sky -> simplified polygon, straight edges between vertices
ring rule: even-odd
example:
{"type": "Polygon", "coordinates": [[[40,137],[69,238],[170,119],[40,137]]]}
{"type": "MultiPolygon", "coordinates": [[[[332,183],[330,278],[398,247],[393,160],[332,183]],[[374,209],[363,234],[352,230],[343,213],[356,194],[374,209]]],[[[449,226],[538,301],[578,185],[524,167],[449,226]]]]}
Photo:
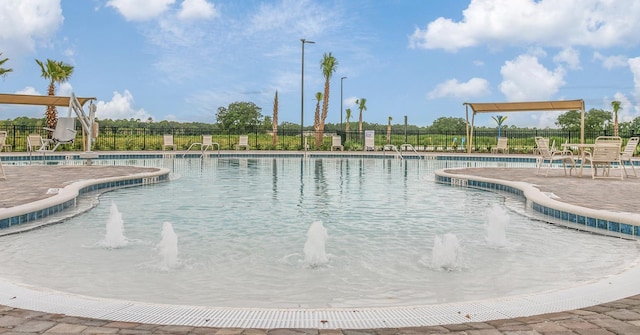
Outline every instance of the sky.
{"type": "MultiPolygon", "coordinates": [[[[47,95],[48,84],[35,60],[64,61],[75,68],[69,81],[59,86],[55,94],[97,98],[97,118],[215,123],[216,110],[236,102],[252,102],[261,107],[263,116],[272,116],[275,95],[278,91],[279,121],[300,124],[303,108],[305,126],[312,125],[316,92],[323,92],[325,82],[320,65],[323,54],[332,53],[338,63],[331,79],[327,123],[339,123],[349,107],[352,111],[352,123],[358,119],[357,98],[365,98],[367,110],[362,113],[366,122],[385,124],[391,116],[394,124],[402,124],[406,115],[409,125],[428,126],[441,117],[466,117],[464,102],[491,102],[584,99],[587,110],[597,108],[611,111],[611,100],[621,101],[620,122],[629,121],[640,116],[640,1],[608,0],[236,0],[0,0],[0,59],[9,58],[2,66],[14,70],[0,79],[0,93],[47,95]],[[302,61],[304,57],[304,94],[302,98],[302,61]],[[303,45],[301,39],[316,42],[303,45]]],[[[509,114],[505,124],[521,127],[553,127],[559,112],[509,114]]],[[[12,119],[19,116],[43,117],[44,107],[0,105],[0,119],[12,119]]],[[[489,113],[477,116],[476,125],[496,126],[489,113]]]]}

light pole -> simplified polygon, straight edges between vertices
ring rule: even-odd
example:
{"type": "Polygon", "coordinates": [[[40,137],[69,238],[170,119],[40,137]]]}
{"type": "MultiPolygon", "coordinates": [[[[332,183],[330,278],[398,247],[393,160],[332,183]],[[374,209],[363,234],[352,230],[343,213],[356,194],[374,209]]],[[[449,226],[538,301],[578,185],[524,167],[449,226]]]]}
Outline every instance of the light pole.
{"type": "Polygon", "coordinates": [[[340,124],[340,128],[344,133],[343,122],[343,80],[347,78],[348,77],[345,76],[341,77],[341,97],[340,101],[341,103],[340,124]]]}
{"type": "Polygon", "coordinates": [[[307,43],[312,44],[316,43],[315,42],[307,40],[303,38],[302,40],[301,38],[302,48],[302,54],[301,77],[301,146],[302,150],[305,150],[304,143],[304,129],[303,131],[304,125],[304,45],[307,43]]]}

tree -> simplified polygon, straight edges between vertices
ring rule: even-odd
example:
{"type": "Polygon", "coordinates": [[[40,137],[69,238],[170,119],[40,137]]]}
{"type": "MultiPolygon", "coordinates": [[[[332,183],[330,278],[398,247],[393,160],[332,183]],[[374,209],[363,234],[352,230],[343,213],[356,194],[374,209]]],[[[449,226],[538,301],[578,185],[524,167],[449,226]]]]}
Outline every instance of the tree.
{"type": "Polygon", "coordinates": [[[391,144],[391,125],[392,117],[390,116],[388,117],[387,132],[387,144],[391,144]]]}
{"type": "Polygon", "coordinates": [[[273,108],[273,118],[272,123],[273,121],[272,127],[273,135],[272,139],[272,143],[274,146],[277,145],[278,139],[277,133],[278,127],[278,91],[276,90],[274,99],[273,108]]]}
{"type": "Polygon", "coordinates": [[[498,138],[502,137],[501,136],[501,129],[502,125],[507,118],[507,116],[498,115],[496,116],[492,116],[493,119],[497,122],[498,128],[498,138]]]}
{"type": "MultiPolygon", "coordinates": [[[[323,99],[323,97],[322,92],[316,92],[315,96],[316,102],[316,106],[314,116],[314,128],[316,136],[316,146],[319,147],[320,145],[317,140],[318,136],[318,134],[320,131],[320,103],[323,99]]],[[[322,136],[322,133],[320,133],[320,136],[322,136]]]]}
{"type": "Polygon", "coordinates": [[[430,128],[431,132],[436,133],[442,134],[453,133],[464,133],[466,128],[466,120],[462,118],[446,117],[440,117],[433,122],[430,128]]]}
{"type": "MultiPolygon", "coordinates": [[[[4,78],[5,76],[6,78],[6,74],[13,71],[13,69],[9,68],[4,68],[2,67],[7,60],[8,62],[8,58],[3,58],[5,59],[0,59],[0,76],[4,78]]],[[[0,57],[2,54],[3,53],[0,53],[0,57]]]]}
{"type": "Polygon", "coordinates": [[[230,104],[227,108],[223,107],[219,107],[216,116],[217,123],[222,130],[237,133],[244,133],[256,128],[262,119],[261,108],[256,105],[252,102],[235,102],[230,104]]]}
{"type": "Polygon", "coordinates": [[[612,118],[612,113],[601,109],[597,109],[591,108],[585,115],[585,131],[593,132],[598,131],[605,130],[605,122],[611,122],[612,118]]]}
{"type": "Polygon", "coordinates": [[[356,105],[358,105],[359,113],[359,124],[358,131],[360,138],[362,135],[362,131],[363,131],[362,127],[363,119],[363,111],[367,110],[366,104],[366,100],[365,98],[361,98],[356,100],[356,105]]]}
{"type": "MultiPolygon", "coordinates": [[[[49,96],[55,96],[55,85],[63,83],[68,81],[74,70],[74,67],[61,61],[54,61],[49,59],[44,63],[36,59],[36,63],[40,66],[42,72],[41,76],[45,79],[50,80],[49,84],[48,93],[49,96]]],[[[47,126],[50,128],[55,128],[57,121],[57,111],[55,106],[47,106],[46,112],[47,126]]]]}
{"type": "Polygon", "coordinates": [[[350,124],[351,114],[352,112],[350,108],[347,108],[345,111],[345,130],[347,138],[347,142],[349,140],[350,124]]]}
{"type": "Polygon", "coordinates": [[[621,106],[621,102],[616,100],[615,100],[611,102],[611,105],[613,109],[614,117],[614,136],[618,136],[618,126],[619,128],[618,121],[618,111],[622,109],[621,106]]]}
{"type": "Polygon", "coordinates": [[[327,54],[324,54],[320,65],[321,65],[322,72],[325,80],[322,111],[322,115],[320,120],[318,129],[316,131],[316,146],[319,147],[322,142],[323,133],[326,119],[328,112],[329,103],[330,87],[330,80],[333,74],[337,68],[338,62],[331,52],[327,54]]]}
{"type": "Polygon", "coordinates": [[[558,126],[562,129],[566,131],[576,132],[580,131],[580,126],[581,128],[580,121],[581,115],[580,111],[574,110],[570,110],[558,116],[558,117],[555,123],[558,126]]]}

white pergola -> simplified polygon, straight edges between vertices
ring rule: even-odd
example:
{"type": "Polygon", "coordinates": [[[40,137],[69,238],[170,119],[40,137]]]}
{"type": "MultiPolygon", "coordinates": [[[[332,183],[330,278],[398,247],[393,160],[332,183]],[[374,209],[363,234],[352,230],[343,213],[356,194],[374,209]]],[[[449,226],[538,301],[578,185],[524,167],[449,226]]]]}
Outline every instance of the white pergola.
{"type": "Polygon", "coordinates": [[[550,111],[562,111],[579,110],[581,113],[581,122],[580,143],[584,143],[584,125],[585,109],[583,99],[577,100],[543,101],[519,102],[485,103],[473,103],[465,102],[466,110],[466,134],[468,139],[467,144],[467,153],[471,153],[472,146],[475,115],[478,113],[488,113],[521,112],[550,111]],[[471,124],[469,124],[469,107],[472,111],[471,124]]]}

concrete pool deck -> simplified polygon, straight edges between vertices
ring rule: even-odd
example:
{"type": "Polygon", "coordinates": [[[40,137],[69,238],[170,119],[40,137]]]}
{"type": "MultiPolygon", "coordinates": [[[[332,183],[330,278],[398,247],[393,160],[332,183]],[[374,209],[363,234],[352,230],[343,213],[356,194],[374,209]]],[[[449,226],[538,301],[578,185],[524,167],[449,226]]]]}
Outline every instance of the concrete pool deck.
{"type": "MultiPolygon", "coordinates": [[[[401,328],[384,328],[351,330],[331,329],[289,329],[220,328],[189,326],[172,326],[75,317],[61,314],[52,314],[0,305],[0,334],[98,334],[102,333],[133,334],[283,334],[445,334],[490,335],[494,334],[559,335],[577,334],[586,335],[615,334],[640,334],[640,294],[626,298],[585,308],[532,316],[477,322],[471,322],[432,326],[401,328]]],[[[535,168],[470,168],[453,170],[451,172],[502,180],[521,181],[537,185],[541,191],[552,193],[559,197],[558,201],[595,209],[633,213],[640,215],[640,203],[635,196],[640,188],[640,178],[626,178],[622,180],[602,179],[592,180],[587,171],[582,178],[565,177],[560,170],[552,170],[549,177],[535,176],[535,168]]],[[[60,168],[55,166],[39,165],[29,166],[30,172],[26,173],[22,166],[5,166],[7,180],[0,180],[1,207],[17,206],[49,196],[42,190],[63,187],[77,180],[100,177],[94,174],[82,175],[88,170],[81,166],[60,168]]],[[[106,175],[135,173],[116,166],[101,166],[100,171],[106,175]]]]}

